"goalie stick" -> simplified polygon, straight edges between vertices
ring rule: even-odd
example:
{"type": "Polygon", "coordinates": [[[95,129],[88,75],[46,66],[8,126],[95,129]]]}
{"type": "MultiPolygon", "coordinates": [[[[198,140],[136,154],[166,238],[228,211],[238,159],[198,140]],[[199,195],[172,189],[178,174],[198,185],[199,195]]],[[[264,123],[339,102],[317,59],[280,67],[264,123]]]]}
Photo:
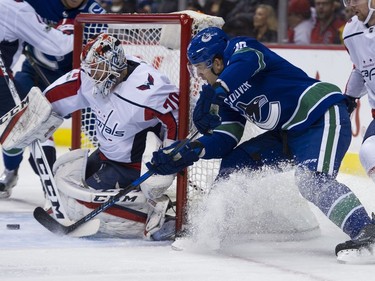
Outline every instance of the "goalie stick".
{"type": "MultiPolygon", "coordinates": [[[[66,225],[71,223],[63,206],[61,203],[61,201],[52,172],[48,164],[46,157],[42,148],[39,140],[37,140],[32,143],[31,148],[36,167],[39,173],[43,187],[47,196],[51,203],[53,212],[56,218],[66,225]]],[[[22,105],[20,98],[16,89],[14,83],[8,74],[2,57],[2,53],[0,51],[0,68],[3,73],[5,80],[14,100],[16,107],[22,105]]],[[[100,224],[100,220],[93,220],[92,222],[78,232],[72,233],[74,237],[75,236],[88,236],[94,234],[98,231],[100,224]]]]}
{"type": "MultiPolygon", "coordinates": [[[[74,223],[70,225],[66,226],[60,223],[54,219],[41,207],[37,207],[34,211],[34,218],[41,224],[50,231],[56,234],[61,235],[65,235],[70,233],[78,229],[83,225],[88,222],[97,215],[102,212],[106,210],[112,206],[119,201],[131,191],[138,187],[142,183],[154,174],[154,171],[149,170],[141,176],[126,187],[120,190],[117,194],[82,218],[74,223]]],[[[169,154],[172,156],[176,155],[180,150],[181,148],[192,140],[198,135],[198,131],[194,131],[185,139],[180,142],[169,154]]]]}

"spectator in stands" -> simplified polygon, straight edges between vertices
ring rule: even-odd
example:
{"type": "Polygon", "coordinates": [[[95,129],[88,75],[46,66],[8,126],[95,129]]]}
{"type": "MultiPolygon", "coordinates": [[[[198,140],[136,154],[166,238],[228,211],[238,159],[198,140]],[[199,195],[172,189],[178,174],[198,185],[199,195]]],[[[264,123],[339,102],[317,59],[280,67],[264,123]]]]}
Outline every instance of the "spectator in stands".
{"type": "Polygon", "coordinates": [[[338,7],[335,0],[315,0],[316,22],[314,27],[311,33],[311,44],[341,44],[340,35],[340,29],[346,22],[340,18],[336,12],[338,7]]]}
{"type": "Polygon", "coordinates": [[[143,0],[141,1],[137,1],[139,2],[138,5],[136,12],[139,13],[150,13],[154,12],[154,8],[153,10],[154,4],[152,0],[143,0]]]}
{"type": "Polygon", "coordinates": [[[200,1],[196,0],[189,0],[187,4],[187,10],[200,11],[200,12],[203,11],[203,8],[201,4],[200,5],[200,1]]]}
{"type": "Polygon", "coordinates": [[[309,0],[290,0],[288,4],[288,43],[292,43],[301,45],[304,44],[310,44],[311,32],[314,26],[314,21],[312,17],[311,8],[309,0]]]}
{"type": "Polygon", "coordinates": [[[226,17],[225,21],[233,20],[232,19],[232,17],[236,17],[239,14],[248,13],[250,14],[250,18],[252,19],[255,12],[256,7],[261,4],[266,4],[272,6],[276,12],[278,9],[278,0],[238,0],[236,4],[232,10],[226,15],[226,17]]]}
{"type": "Polygon", "coordinates": [[[157,8],[159,13],[169,13],[178,11],[178,1],[172,0],[160,0],[157,8]]]}
{"type": "Polygon", "coordinates": [[[225,20],[227,19],[227,16],[230,11],[235,7],[238,1],[239,0],[206,0],[206,1],[203,8],[203,12],[206,14],[221,17],[225,20]]]}
{"type": "Polygon", "coordinates": [[[106,8],[107,12],[112,13],[134,13],[136,10],[136,0],[112,0],[112,3],[106,8]]]}
{"type": "Polygon", "coordinates": [[[222,28],[229,37],[244,36],[252,37],[254,28],[253,23],[253,15],[250,13],[240,13],[228,19],[225,23],[222,28]]]}
{"type": "Polygon", "coordinates": [[[255,37],[258,41],[263,42],[277,42],[277,20],[276,16],[275,11],[270,5],[261,4],[257,6],[253,19],[254,32],[253,37],[255,37]]]}

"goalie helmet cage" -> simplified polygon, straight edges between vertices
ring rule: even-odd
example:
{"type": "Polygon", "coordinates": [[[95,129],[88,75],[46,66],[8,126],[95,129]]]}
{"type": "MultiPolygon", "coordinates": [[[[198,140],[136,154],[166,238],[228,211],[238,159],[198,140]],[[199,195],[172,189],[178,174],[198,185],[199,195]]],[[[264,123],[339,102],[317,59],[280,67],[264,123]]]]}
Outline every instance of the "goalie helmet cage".
{"type": "MultiPolygon", "coordinates": [[[[180,90],[179,105],[179,123],[178,138],[182,139],[187,136],[192,125],[191,116],[191,106],[195,103],[202,81],[190,77],[187,67],[188,62],[186,51],[191,37],[204,28],[211,26],[221,27],[224,22],[222,18],[206,15],[191,11],[185,11],[171,14],[81,14],[76,17],[74,31],[74,49],[73,66],[77,69],[80,65],[80,55],[86,40],[96,33],[104,31],[116,36],[121,40],[127,54],[138,56],[150,63],[156,68],[165,73],[180,90]]],[[[197,164],[183,173],[178,175],[176,181],[176,227],[177,231],[181,230],[186,214],[186,203],[205,192],[214,179],[217,172],[218,165],[209,161],[200,160],[204,164],[197,164]],[[189,177],[194,174],[200,179],[195,180],[189,177]]],[[[96,146],[94,129],[95,123],[90,110],[86,109],[72,114],[72,149],[85,148],[96,146]]]]}

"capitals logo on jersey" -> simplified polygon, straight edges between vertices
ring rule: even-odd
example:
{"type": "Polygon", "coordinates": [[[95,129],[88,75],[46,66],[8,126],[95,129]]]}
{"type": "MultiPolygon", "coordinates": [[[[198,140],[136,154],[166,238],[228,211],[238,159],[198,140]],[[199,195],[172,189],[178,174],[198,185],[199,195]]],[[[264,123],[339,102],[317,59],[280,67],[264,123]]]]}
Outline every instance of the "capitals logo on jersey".
{"type": "Polygon", "coordinates": [[[148,75],[147,82],[145,82],[145,83],[141,85],[136,87],[138,89],[144,91],[142,90],[146,90],[150,89],[150,86],[154,85],[154,80],[153,75],[152,77],[149,73],[148,75]]]}

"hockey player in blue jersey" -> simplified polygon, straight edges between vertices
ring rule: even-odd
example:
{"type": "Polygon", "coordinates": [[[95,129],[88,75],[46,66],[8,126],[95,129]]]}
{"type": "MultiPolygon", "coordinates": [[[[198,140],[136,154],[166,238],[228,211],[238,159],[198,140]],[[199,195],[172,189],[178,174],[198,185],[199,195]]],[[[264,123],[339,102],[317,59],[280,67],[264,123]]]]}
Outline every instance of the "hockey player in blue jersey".
{"type": "Polygon", "coordinates": [[[350,236],[351,240],[336,247],[336,254],[345,254],[350,251],[361,252],[375,241],[375,225],[360,201],[348,187],[336,180],[340,165],[351,141],[351,125],[346,98],[337,86],[308,77],[305,73],[254,39],[246,37],[237,37],[230,40],[220,28],[210,27],[198,33],[192,40],[188,48],[188,58],[195,73],[210,84],[203,86],[193,114],[193,121],[199,131],[204,135],[184,147],[177,157],[172,158],[165,153],[170,147],[154,152],[149,168],[160,174],[173,174],[192,164],[200,158],[206,159],[221,158],[222,160],[218,177],[226,177],[237,169],[258,170],[265,165],[275,166],[284,161],[295,163],[295,175],[296,183],[302,196],[315,205],[335,224],[350,236]],[[246,121],[250,121],[262,129],[267,131],[238,145],[243,133],[246,121]],[[212,114],[211,108],[214,103],[219,106],[218,114],[212,114]]]}
{"type": "MultiPolygon", "coordinates": [[[[25,97],[33,86],[37,86],[43,91],[47,86],[72,69],[72,62],[73,58],[72,53],[59,56],[52,56],[44,53],[38,48],[30,44],[26,44],[25,46],[31,61],[25,60],[20,71],[15,74],[14,81],[22,100],[25,97]]],[[[106,11],[94,0],[52,0],[46,1],[30,0],[26,0],[36,11],[41,17],[43,22],[60,30],[67,34],[72,34],[74,29],[73,23],[76,16],[81,13],[93,13],[100,14],[106,11]]],[[[5,169],[0,178],[0,189],[9,190],[16,185],[18,178],[18,169],[23,157],[23,150],[3,151],[3,157],[5,169]]],[[[43,149],[50,165],[52,166],[56,159],[56,151],[52,140],[43,143],[43,149]]],[[[34,163],[30,157],[30,162],[33,167],[34,163]]],[[[95,30],[91,33],[96,33],[100,30],[95,30]]]]}

